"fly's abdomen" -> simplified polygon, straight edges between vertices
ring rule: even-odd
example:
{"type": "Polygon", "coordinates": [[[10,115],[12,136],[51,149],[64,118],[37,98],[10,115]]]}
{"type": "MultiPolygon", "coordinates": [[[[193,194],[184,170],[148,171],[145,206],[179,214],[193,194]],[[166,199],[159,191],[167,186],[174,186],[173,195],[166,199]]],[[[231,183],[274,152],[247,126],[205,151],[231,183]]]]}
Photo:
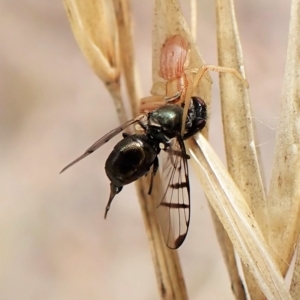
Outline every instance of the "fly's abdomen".
{"type": "Polygon", "coordinates": [[[126,137],[118,143],[110,154],[106,162],[105,166],[105,170],[107,175],[111,182],[117,186],[122,186],[130,183],[136,180],[144,175],[148,172],[157,154],[153,148],[140,135],[131,135],[126,137]]]}

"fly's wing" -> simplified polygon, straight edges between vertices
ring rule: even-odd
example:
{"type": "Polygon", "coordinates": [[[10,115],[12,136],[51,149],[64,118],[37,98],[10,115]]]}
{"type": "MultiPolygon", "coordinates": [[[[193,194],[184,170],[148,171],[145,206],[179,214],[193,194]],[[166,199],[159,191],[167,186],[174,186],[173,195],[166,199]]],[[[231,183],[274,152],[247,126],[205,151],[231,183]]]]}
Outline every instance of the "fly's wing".
{"type": "Polygon", "coordinates": [[[146,115],[142,114],[137,117],[124,123],[111,131],[98,140],[91,146],[79,157],[73,161],[65,167],[64,167],[60,173],[62,173],[73,165],[92,153],[103,145],[116,135],[123,131],[123,130],[129,126],[142,120],[145,116],[146,115]]]}
{"type": "Polygon", "coordinates": [[[190,190],[188,172],[188,165],[187,161],[188,157],[186,153],[185,146],[181,136],[179,136],[171,141],[171,146],[166,150],[161,152],[160,157],[162,161],[161,165],[163,184],[165,185],[163,191],[164,193],[158,204],[158,217],[165,242],[168,247],[172,249],[177,249],[183,242],[187,235],[190,219],[190,190]]]}

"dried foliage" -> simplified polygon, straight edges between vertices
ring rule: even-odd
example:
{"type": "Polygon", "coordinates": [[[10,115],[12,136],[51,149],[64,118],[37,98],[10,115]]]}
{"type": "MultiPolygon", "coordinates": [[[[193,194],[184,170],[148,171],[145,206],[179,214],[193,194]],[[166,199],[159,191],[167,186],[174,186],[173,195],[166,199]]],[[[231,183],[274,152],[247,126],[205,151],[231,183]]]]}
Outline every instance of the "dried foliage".
{"type": "MultiPolygon", "coordinates": [[[[220,77],[220,84],[222,111],[222,115],[228,171],[241,191],[251,210],[265,238],[268,238],[268,217],[265,196],[258,163],[255,145],[251,115],[251,111],[248,91],[236,78],[222,74],[220,77]]],[[[242,50],[238,34],[237,24],[235,18],[233,1],[229,0],[227,1],[217,1],[217,31],[219,64],[237,69],[243,74],[245,74],[243,64],[242,50]]],[[[248,269],[243,265],[247,285],[251,298],[260,300],[263,296],[260,290],[248,269]]]]}
{"type": "MultiPolygon", "coordinates": [[[[299,103],[299,26],[300,0],[292,0],[291,18],[287,61],[278,132],[274,168],[268,197],[266,197],[260,171],[258,155],[256,151],[248,90],[239,79],[231,74],[220,74],[220,85],[224,134],[228,171],[222,164],[205,138],[207,132],[199,134],[187,142],[194,166],[203,189],[213,209],[212,213],[219,240],[231,280],[235,299],[246,299],[246,294],[236,266],[235,249],[242,261],[250,299],[299,299],[299,254],[297,258],[290,294],[283,278],[287,271],[299,237],[300,207],[299,178],[299,103]]],[[[139,97],[134,65],[134,56],[132,42],[130,12],[127,1],[121,0],[108,1],[98,0],[81,1],[71,0],[64,0],[69,19],[77,42],[95,72],[105,83],[114,98],[120,121],[124,121],[126,117],[120,91],[120,74],[125,76],[128,95],[130,99],[132,113],[137,114],[139,97]]],[[[151,196],[147,195],[148,183],[143,177],[137,184],[138,194],[156,272],[161,299],[187,299],[187,294],[180,265],[176,251],[167,249],[162,239],[155,211],[155,200],[161,191],[158,177],[155,183],[156,188],[151,196]]],[[[200,68],[204,63],[197,48],[192,34],[181,12],[178,0],[155,0],[153,27],[153,50],[152,72],[153,82],[159,81],[159,60],[161,48],[167,37],[179,34],[190,44],[190,54],[189,69],[200,68]]],[[[233,0],[216,0],[218,53],[220,65],[237,69],[245,77],[242,53],[235,16],[233,0]]],[[[203,99],[210,107],[211,97],[211,79],[206,75],[192,92],[203,99]]]]}
{"type": "Polygon", "coordinates": [[[300,185],[299,187],[300,174],[298,170],[300,169],[299,161],[300,149],[299,110],[299,69],[300,65],[299,56],[299,42],[300,10],[299,1],[293,0],[291,7],[291,14],[286,65],[281,104],[281,110],[276,139],[275,157],[268,199],[268,209],[270,224],[270,230],[269,241],[273,256],[282,274],[285,275],[287,271],[298,240],[300,227],[300,185]]]}
{"type": "Polygon", "coordinates": [[[114,5],[112,1],[98,0],[81,1],[75,0],[64,0],[64,4],[71,26],[75,38],[79,46],[92,68],[100,79],[104,82],[107,88],[111,94],[114,101],[120,122],[125,122],[126,116],[124,106],[121,97],[120,89],[121,59],[120,55],[119,34],[117,21],[117,17],[115,13],[114,5]]]}

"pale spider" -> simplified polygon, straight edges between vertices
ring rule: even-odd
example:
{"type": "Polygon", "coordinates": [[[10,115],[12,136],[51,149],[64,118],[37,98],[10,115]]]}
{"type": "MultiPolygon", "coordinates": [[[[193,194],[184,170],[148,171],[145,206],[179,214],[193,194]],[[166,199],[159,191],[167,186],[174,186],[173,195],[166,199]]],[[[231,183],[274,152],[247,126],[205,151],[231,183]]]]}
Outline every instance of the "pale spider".
{"type": "Polygon", "coordinates": [[[189,69],[189,65],[190,47],[188,43],[180,34],[176,34],[166,39],[166,40],[162,47],[160,57],[160,64],[159,75],[163,80],[154,83],[151,92],[152,96],[145,97],[141,99],[140,112],[146,112],[154,110],[167,103],[177,104],[184,106],[183,120],[182,125],[181,134],[184,134],[184,126],[194,89],[208,70],[225,73],[232,73],[241,80],[244,85],[248,88],[248,82],[236,69],[225,67],[206,64],[197,69],[189,69]]]}

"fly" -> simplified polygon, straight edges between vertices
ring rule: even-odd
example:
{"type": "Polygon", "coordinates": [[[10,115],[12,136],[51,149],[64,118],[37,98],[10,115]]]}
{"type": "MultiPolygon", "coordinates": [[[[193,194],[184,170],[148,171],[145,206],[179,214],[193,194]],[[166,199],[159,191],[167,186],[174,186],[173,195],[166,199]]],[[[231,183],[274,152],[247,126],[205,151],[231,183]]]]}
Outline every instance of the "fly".
{"type": "Polygon", "coordinates": [[[138,123],[144,132],[140,134],[131,134],[123,133],[123,139],[117,143],[107,159],[105,165],[105,172],[110,181],[110,194],[108,202],[106,206],[104,217],[106,217],[113,199],[122,190],[124,186],[133,182],[151,172],[149,194],[151,193],[155,175],[159,168],[159,156],[162,166],[162,174],[164,185],[165,183],[163,197],[158,201],[158,209],[165,215],[164,220],[160,219],[160,223],[164,239],[166,244],[169,248],[176,249],[182,244],[186,237],[188,231],[190,220],[190,190],[188,170],[188,165],[187,161],[189,157],[186,152],[184,141],[204,128],[206,123],[206,105],[204,101],[197,97],[192,97],[190,103],[185,124],[185,130],[183,135],[181,134],[183,111],[183,107],[175,104],[166,104],[151,112],[142,114],[135,118],[122,124],[99,139],[80,156],[64,168],[61,173],[76,163],[92,153],[129,126],[138,123]]]}

